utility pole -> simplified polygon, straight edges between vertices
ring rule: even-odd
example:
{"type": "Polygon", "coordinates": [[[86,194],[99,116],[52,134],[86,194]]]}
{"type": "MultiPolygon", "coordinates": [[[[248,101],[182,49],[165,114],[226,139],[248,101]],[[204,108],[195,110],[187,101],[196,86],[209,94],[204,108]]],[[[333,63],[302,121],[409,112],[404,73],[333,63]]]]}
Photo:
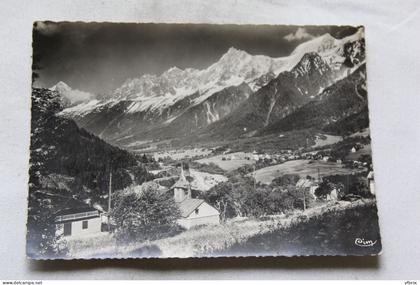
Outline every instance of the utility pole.
{"type": "Polygon", "coordinates": [[[305,188],[302,188],[303,198],[303,211],[307,210],[306,209],[305,193],[305,188]]]}
{"type": "Polygon", "coordinates": [[[253,166],[253,178],[254,182],[253,180],[254,184],[254,192],[256,189],[256,179],[255,175],[256,177],[255,168],[255,163],[253,166]]]}
{"type": "Polygon", "coordinates": [[[109,171],[109,184],[108,201],[108,229],[109,233],[111,231],[110,222],[111,203],[112,189],[112,169],[110,166],[109,171]]]}
{"type": "MultiPolygon", "coordinates": [[[[346,177],[346,187],[345,191],[347,191],[349,190],[349,174],[347,174],[346,177]]],[[[345,193],[347,192],[343,192],[345,193]]]]}
{"type": "Polygon", "coordinates": [[[318,182],[321,182],[320,175],[320,171],[318,166],[317,170],[318,174],[318,182]]]}

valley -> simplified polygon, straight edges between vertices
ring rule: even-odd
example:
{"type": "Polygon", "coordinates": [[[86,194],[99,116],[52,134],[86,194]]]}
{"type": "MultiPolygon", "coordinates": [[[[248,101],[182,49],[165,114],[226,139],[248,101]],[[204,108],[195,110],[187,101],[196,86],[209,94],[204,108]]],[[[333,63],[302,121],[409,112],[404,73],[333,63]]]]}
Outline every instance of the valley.
{"type": "MultiPolygon", "coordinates": [[[[98,95],[72,88],[62,81],[50,88],[32,88],[31,160],[29,194],[29,256],[59,256],[95,257],[110,256],[177,257],[217,255],[233,252],[238,255],[247,248],[269,254],[274,252],[259,248],[263,243],[273,247],[293,244],[297,240],[303,251],[316,252],[321,235],[335,234],[327,242],[338,248],[346,230],[322,226],[336,216],[345,223],[362,213],[368,217],[348,226],[357,232],[372,219],[374,227],[377,223],[367,97],[364,28],[359,26],[352,34],[338,37],[325,33],[296,44],[289,55],[281,57],[253,54],[232,46],[207,67],[198,68],[173,66],[158,74],[147,73],[125,80],[122,85],[106,94],[98,95]],[[83,223],[81,238],[73,237],[68,223],[60,223],[69,215],[85,217],[89,214],[96,219],[98,233],[82,235],[87,223],[83,223]],[[315,243],[300,236],[304,233],[312,235],[319,228],[328,233],[317,233],[315,243]],[[101,240],[101,248],[94,244],[101,240]]],[[[289,254],[283,247],[282,254],[289,254]]]]}

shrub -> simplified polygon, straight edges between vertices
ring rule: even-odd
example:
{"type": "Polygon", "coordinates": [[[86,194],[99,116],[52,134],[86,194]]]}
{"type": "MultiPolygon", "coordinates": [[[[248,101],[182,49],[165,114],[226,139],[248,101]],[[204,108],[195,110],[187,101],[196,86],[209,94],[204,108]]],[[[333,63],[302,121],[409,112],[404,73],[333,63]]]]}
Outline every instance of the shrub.
{"type": "Polygon", "coordinates": [[[176,234],[180,229],[176,222],[180,216],[180,212],[173,199],[164,195],[159,193],[157,187],[152,184],[144,184],[141,186],[132,186],[114,194],[114,206],[111,212],[111,218],[115,221],[117,229],[116,234],[117,240],[122,241],[138,241],[158,239],[176,234]]]}
{"type": "Polygon", "coordinates": [[[189,167],[199,171],[206,172],[212,174],[221,174],[221,175],[225,174],[225,171],[215,163],[211,162],[207,164],[203,163],[199,163],[195,161],[191,161],[193,162],[190,162],[189,167]]]}
{"type": "Polygon", "coordinates": [[[343,185],[343,194],[353,194],[358,195],[364,197],[371,197],[366,176],[367,175],[366,171],[361,173],[359,173],[352,175],[333,175],[325,177],[324,180],[330,182],[334,184],[339,184],[343,185]]]}
{"type": "Polygon", "coordinates": [[[281,186],[296,185],[296,184],[300,178],[300,176],[296,174],[286,174],[284,175],[273,179],[271,184],[274,186],[281,186]]]}
{"type": "Polygon", "coordinates": [[[319,185],[319,186],[315,191],[315,195],[321,199],[326,199],[329,194],[335,189],[336,189],[340,197],[341,196],[344,194],[344,187],[343,183],[339,182],[340,183],[333,183],[326,179],[319,185]]]}

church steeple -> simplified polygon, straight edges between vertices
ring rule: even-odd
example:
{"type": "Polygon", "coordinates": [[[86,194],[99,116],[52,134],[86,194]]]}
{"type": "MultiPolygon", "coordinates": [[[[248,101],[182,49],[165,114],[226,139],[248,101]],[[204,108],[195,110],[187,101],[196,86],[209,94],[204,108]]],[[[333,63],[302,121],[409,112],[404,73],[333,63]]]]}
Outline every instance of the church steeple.
{"type": "Polygon", "coordinates": [[[181,162],[181,171],[179,179],[185,181],[186,181],[185,175],[184,174],[183,165],[181,162]]]}
{"type": "Polygon", "coordinates": [[[190,199],[192,198],[191,191],[190,183],[188,181],[185,176],[183,168],[183,166],[181,163],[181,169],[179,178],[177,182],[170,188],[174,190],[174,198],[175,202],[181,202],[186,199],[190,199]]]}

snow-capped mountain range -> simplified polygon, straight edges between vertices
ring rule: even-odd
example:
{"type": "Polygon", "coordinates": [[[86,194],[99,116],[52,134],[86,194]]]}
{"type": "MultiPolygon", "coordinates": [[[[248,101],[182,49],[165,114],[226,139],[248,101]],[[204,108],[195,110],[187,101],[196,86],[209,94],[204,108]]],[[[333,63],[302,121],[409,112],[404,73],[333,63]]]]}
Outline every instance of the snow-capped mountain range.
{"type": "MultiPolygon", "coordinates": [[[[102,100],[91,101],[89,96],[81,97],[78,101],[85,101],[80,105],[64,111],[76,115],[80,115],[103,104],[116,102],[122,100],[130,100],[135,102],[127,108],[128,113],[147,110],[161,110],[192,94],[199,92],[200,96],[194,99],[194,103],[200,103],[212,94],[229,86],[237,86],[245,81],[255,92],[260,86],[255,83],[260,77],[271,72],[275,76],[284,71],[289,71],[298,63],[305,53],[316,52],[334,69],[340,69],[344,60],[343,52],[345,43],[356,41],[364,37],[363,29],[359,29],[355,34],[342,39],[336,39],[329,34],[313,39],[300,45],[287,57],[273,58],[262,55],[251,55],[246,52],[232,47],[215,63],[203,70],[188,68],[184,70],[174,67],[170,68],[159,76],[147,74],[139,78],[129,79],[120,87],[113,92],[111,96],[102,100]]],[[[65,85],[61,81],[59,85],[65,85]]]]}
{"type": "MultiPolygon", "coordinates": [[[[196,123],[195,128],[201,128],[218,120],[227,115],[243,101],[247,100],[251,93],[255,92],[283,73],[293,71],[295,78],[304,76],[313,67],[323,67],[318,72],[328,72],[328,85],[344,77],[364,62],[364,28],[360,28],[352,35],[341,39],[337,39],[328,34],[312,39],[299,45],[288,57],[273,58],[263,55],[252,55],[244,51],[232,47],[216,62],[205,69],[201,70],[190,68],[183,70],[176,67],[171,68],[159,75],[146,74],[138,78],[130,79],[105,98],[95,98],[88,93],[72,89],[62,82],[56,85],[52,89],[57,91],[70,101],[70,106],[62,111],[61,115],[72,118],[80,125],[100,136],[114,141],[134,132],[150,132],[153,124],[161,127],[170,124],[178,119],[191,113],[191,120],[201,122],[200,116],[207,119],[202,123],[196,123]],[[226,99],[229,94],[235,94],[235,104],[229,103],[229,109],[223,108],[223,104],[217,104],[216,100],[226,99]],[[307,54],[315,54],[318,56],[311,56],[304,60],[307,54]]],[[[299,90],[301,94],[308,95],[308,90],[299,90]]],[[[326,86],[320,86],[319,93],[326,86]]]]}

